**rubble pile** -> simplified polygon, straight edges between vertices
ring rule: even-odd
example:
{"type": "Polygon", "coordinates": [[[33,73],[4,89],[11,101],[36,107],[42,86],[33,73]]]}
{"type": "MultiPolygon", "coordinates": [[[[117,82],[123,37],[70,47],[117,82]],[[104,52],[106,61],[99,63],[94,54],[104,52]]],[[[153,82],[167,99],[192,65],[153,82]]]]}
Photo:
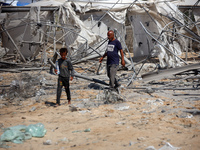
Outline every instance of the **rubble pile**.
{"type": "MultiPolygon", "coordinates": [[[[24,101],[29,98],[34,98],[36,102],[39,102],[40,101],[39,97],[42,95],[45,95],[50,93],[44,89],[52,86],[56,86],[56,82],[47,74],[46,76],[42,75],[38,75],[38,73],[25,72],[21,73],[18,73],[14,74],[6,73],[2,75],[1,80],[1,101],[2,101],[7,105],[8,103],[12,103],[17,104],[17,101],[19,105],[20,103],[20,101],[24,101]],[[48,79],[47,75],[48,76],[51,78],[48,80],[46,79],[48,79]]],[[[55,93],[54,91],[53,94],[55,93]]]]}

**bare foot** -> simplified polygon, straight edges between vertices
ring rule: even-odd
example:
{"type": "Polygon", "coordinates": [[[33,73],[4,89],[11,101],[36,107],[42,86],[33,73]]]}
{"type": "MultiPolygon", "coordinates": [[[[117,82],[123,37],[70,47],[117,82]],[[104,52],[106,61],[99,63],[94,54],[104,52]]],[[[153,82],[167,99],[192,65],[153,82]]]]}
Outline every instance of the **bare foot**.
{"type": "Polygon", "coordinates": [[[71,100],[68,100],[68,104],[71,104],[71,100]]]}
{"type": "Polygon", "coordinates": [[[55,107],[60,106],[60,104],[56,103],[55,107]]]}

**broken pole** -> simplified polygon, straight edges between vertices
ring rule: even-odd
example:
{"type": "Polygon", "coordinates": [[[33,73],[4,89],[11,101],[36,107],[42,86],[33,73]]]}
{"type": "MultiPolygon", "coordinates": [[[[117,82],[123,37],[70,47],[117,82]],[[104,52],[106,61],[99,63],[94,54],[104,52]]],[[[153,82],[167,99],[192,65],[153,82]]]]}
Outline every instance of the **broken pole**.
{"type": "MultiPolygon", "coordinates": [[[[1,6],[1,13],[5,13],[20,12],[29,12],[32,6],[1,6]]],[[[59,9],[59,7],[57,6],[40,6],[41,11],[55,11],[59,9]]],[[[37,7],[36,5],[35,7],[37,7]]]]}
{"type": "Polygon", "coordinates": [[[168,30],[164,30],[160,32],[168,32],[176,34],[184,37],[194,41],[198,43],[200,43],[200,41],[197,40],[193,38],[183,34],[176,32],[175,32],[168,30]]]}
{"type": "MultiPolygon", "coordinates": [[[[163,89],[157,88],[151,88],[153,91],[158,90],[200,90],[200,88],[182,88],[176,87],[178,88],[172,88],[168,87],[166,88],[161,88],[163,89]]],[[[132,89],[145,90],[148,88],[146,87],[127,87],[127,89],[132,89]]]]}
{"type": "Polygon", "coordinates": [[[175,75],[179,73],[185,72],[189,70],[200,69],[200,63],[195,63],[197,64],[193,64],[180,67],[173,68],[162,70],[158,70],[160,71],[150,73],[144,74],[141,76],[143,80],[144,81],[149,82],[155,80],[159,80],[164,78],[168,78],[171,75],[175,75]]]}
{"type": "Polygon", "coordinates": [[[185,31],[186,31],[195,38],[200,41],[200,36],[195,33],[187,27],[180,22],[180,21],[173,17],[167,16],[169,15],[164,15],[160,13],[158,13],[162,16],[164,16],[175,22],[176,24],[183,27],[185,31]]]}
{"type": "Polygon", "coordinates": [[[140,22],[141,25],[145,32],[151,37],[155,40],[163,47],[169,52],[173,55],[175,56],[182,61],[187,65],[189,64],[175,54],[169,49],[160,42],[148,32],[142,23],[140,22]]]}
{"type": "MultiPolygon", "coordinates": [[[[109,86],[109,84],[105,82],[98,79],[92,78],[90,78],[86,76],[81,75],[78,73],[74,73],[74,76],[80,78],[87,80],[92,81],[96,83],[99,83],[104,85],[109,86]]],[[[56,68],[55,64],[53,63],[51,59],[48,59],[49,63],[55,68],[56,68]]]]}
{"type": "Polygon", "coordinates": [[[96,83],[99,83],[104,85],[109,86],[109,84],[101,80],[93,78],[90,78],[86,76],[81,75],[77,73],[74,73],[74,76],[80,78],[87,80],[92,81],[96,83]]]}

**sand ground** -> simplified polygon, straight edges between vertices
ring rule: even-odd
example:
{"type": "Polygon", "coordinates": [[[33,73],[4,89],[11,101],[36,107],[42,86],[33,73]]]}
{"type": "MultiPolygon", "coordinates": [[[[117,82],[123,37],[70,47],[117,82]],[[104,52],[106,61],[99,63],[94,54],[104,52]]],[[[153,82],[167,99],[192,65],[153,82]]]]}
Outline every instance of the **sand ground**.
{"type": "MultiPolygon", "coordinates": [[[[32,139],[24,141],[21,145],[10,142],[6,142],[8,149],[17,150],[21,149],[28,150],[58,150],[71,149],[78,150],[82,149],[87,150],[120,150],[124,149],[129,150],[145,150],[151,145],[157,150],[166,147],[167,143],[172,145],[174,149],[179,148],[182,150],[200,150],[200,122],[199,112],[200,108],[199,99],[200,101],[199,91],[178,91],[162,90],[151,93],[145,92],[141,90],[123,88],[124,84],[120,90],[124,101],[115,102],[115,103],[104,104],[105,99],[99,98],[104,94],[104,90],[97,90],[88,87],[91,82],[75,78],[71,83],[72,105],[66,103],[66,96],[63,90],[61,100],[62,105],[58,107],[52,106],[56,101],[56,87],[46,90],[49,94],[41,95],[37,101],[33,97],[20,100],[6,100],[1,98],[0,120],[1,130],[1,135],[3,132],[3,128],[19,125],[27,125],[39,123],[43,123],[47,131],[44,137],[40,138],[33,137],[32,139]],[[191,94],[187,96],[183,95],[188,93],[191,94]],[[178,94],[183,96],[175,96],[178,94]]],[[[1,73],[2,78],[1,85],[5,84],[5,80],[15,78],[21,74],[14,75],[10,73],[1,73]]],[[[51,82],[56,85],[57,77],[53,75],[45,75],[49,73],[44,71],[42,75],[50,76],[51,82]]],[[[140,86],[143,83],[135,82],[133,84],[140,86]]]]}

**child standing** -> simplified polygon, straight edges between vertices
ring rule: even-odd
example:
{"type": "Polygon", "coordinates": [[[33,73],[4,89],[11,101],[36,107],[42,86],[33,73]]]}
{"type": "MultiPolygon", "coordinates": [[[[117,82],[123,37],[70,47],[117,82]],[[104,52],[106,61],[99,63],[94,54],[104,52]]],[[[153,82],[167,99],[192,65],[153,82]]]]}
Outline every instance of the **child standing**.
{"type": "Polygon", "coordinates": [[[59,106],[60,104],[60,99],[62,91],[62,87],[64,86],[65,90],[67,96],[68,104],[71,104],[71,98],[69,84],[69,77],[72,82],[73,78],[73,67],[70,61],[71,60],[68,60],[66,56],[67,56],[68,50],[67,48],[61,48],[60,51],[61,58],[56,62],[56,66],[55,73],[58,74],[58,78],[57,93],[56,105],[59,106]]]}

